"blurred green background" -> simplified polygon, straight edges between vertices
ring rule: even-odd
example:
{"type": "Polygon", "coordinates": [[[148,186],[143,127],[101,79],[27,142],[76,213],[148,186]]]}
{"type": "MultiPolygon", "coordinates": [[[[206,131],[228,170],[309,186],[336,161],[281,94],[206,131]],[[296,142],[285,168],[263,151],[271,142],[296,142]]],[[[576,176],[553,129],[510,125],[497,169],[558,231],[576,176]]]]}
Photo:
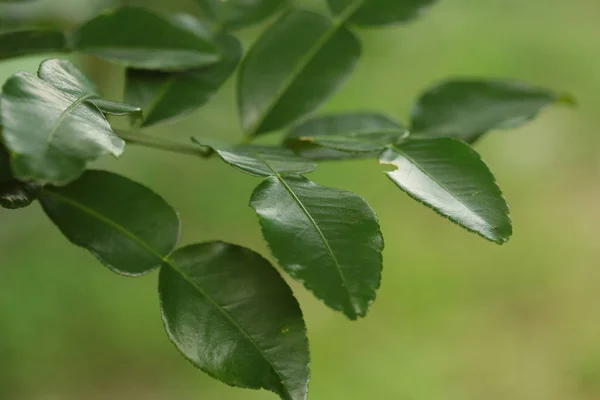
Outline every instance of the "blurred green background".
{"type": "MultiPolygon", "coordinates": [[[[359,32],[364,41],[364,56],[354,76],[321,112],[369,110],[386,112],[405,122],[413,99],[433,82],[450,77],[474,76],[517,79],[575,94],[581,106],[575,110],[552,108],[526,128],[487,136],[478,147],[500,183],[511,206],[515,235],[505,247],[498,247],[464,231],[408,198],[386,179],[375,161],[323,165],[311,178],[320,183],[361,193],[379,213],[386,242],[383,286],[367,319],[353,323],[327,309],[297,284],[292,284],[305,312],[312,348],[311,399],[455,400],[577,400],[600,399],[600,253],[598,233],[600,222],[600,2],[596,0],[444,0],[421,20],[405,26],[359,32]]],[[[236,400],[275,399],[272,394],[230,388],[207,377],[181,358],[162,330],[156,291],[156,274],[135,280],[113,275],[86,252],[69,244],[35,205],[19,212],[0,211],[0,399],[5,400],[236,400]]],[[[121,160],[102,160],[96,167],[118,171],[153,188],[178,209],[184,222],[183,243],[220,239],[244,245],[269,255],[247,198],[258,181],[214,160],[208,161],[130,147],[121,160]]],[[[236,117],[233,79],[208,106],[176,125],[154,130],[155,134],[183,141],[192,135],[238,140],[242,136],[236,117]]],[[[108,3],[101,0],[42,0],[29,6],[1,6],[0,21],[3,25],[41,23],[75,24],[108,3]]],[[[123,78],[121,69],[92,59],[73,58],[118,100],[123,78]]],[[[18,70],[35,71],[42,57],[0,63],[0,82],[18,70]]],[[[155,0],[129,2],[198,13],[192,0],[155,0]]],[[[247,46],[261,29],[241,32],[247,46]]],[[[296,2],[320,10],[324,4],[315,0],[296,2]]]]}

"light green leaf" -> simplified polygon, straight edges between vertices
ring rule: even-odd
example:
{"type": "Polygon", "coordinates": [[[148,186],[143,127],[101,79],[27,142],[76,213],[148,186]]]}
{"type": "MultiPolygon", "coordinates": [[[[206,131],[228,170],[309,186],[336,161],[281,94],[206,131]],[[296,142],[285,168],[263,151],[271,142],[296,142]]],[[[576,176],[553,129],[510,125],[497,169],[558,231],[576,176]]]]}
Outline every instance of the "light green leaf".
{"type": "Polygon", "coordinates": [[[334,22],[328,18],[312,12],[296,10],[286,14],[273,24],[256,42],[243,61],[239,73],[237,92],[240,112],[243,128],[249,136],[254,136],[283,128],[316,109],[336,91],[353,70],[360,55],[360,43],[353,34],[342,25],[342,20],[334,22]]]}
{"type": "Polygon", "coordinates": [[[147,188],[128,179],[112,173],[101,171],[87,171],[81,178],[65,187],[45,187],[40,199],[45,212],[67,238],[73,243],[88,250],[98,258],[102,263],[115,272],[130,276],[137,276],[148,273],[162,264],[164,258],[173,251],[178,241],[180,232],[180,223],[176,212],[160,197],[147,188]]]}
{"type": "Polygon", "coordinates": [[[43,80],[56,88],[78,98],[86,96],[86,102],[94,105],[105,114],[120,116],[130,116],[134,121],[142,118],[142,111],[139,107],[117,102],[106,100],[100,97],[98,88],[74,65],[66,60],[51,59],[43,62],[38,71],[38,76],[43,80]]]}
{"type": "Polygon", "coordinates": [[[307,396],[309,375],[309,352],[305,326],[299,306],[288,286],[268,261],[249,249],[219,242],[211,242],[186,247],[178,250],[166,260],[160,274],[159,289],[163,320],[169,337],[186,358],[209,375],[233,386],[256,389],[262,388],[275,392],[284,400],[305,400],[307,396]]]}
{"type": "Polygon", "coordinates": [[[74,49],[80,52],[93,55],[128,67],[157,70],[175,71],[209,65],[218,62],[220,57],[216,48],[209,37],[200,35],[198,31],[190,29],[177,18],[168,18],[144,8],[128,7],[123,7],[107,11],[81,26],[78,30],[74,32],[71,39],[74,49]]]}
{"type": "Polygon", "coordinates": [[[296,173],[297,174],[310,172],[316,169],[317,165],[313,161],[297,156],[291,151],[285,148],[270,146],[244,145],[232,145],[209,139],[201,138],[193,138],[194,141],[201,146],[207,147],[213,150],[219,155],[222,160],[243,172],[256,176],[270,176],[276,174],[280,174],[284,175],[296,173]]]}
{"type": "Polygon", "coordinates": [[[65,36],[61,31],[47,30],[22,30],[20,31],[12,31],[0,33],[0,60],[21,56],[59,52],[64,52],[68,50],[65,36]]]}
{"type": "Polygon", "coordinates": [[[11,166],[15,177],[22,181],[34,181],[42,184],[49,183],[58,185],[65,184],[77,178],[84,170],[88,162],[108,153],[119,156],[124,148],[124,142],[115,134],[102,114],[93,107],[84,103],[89,96],[76,97],[61,91],[40,79],[28,73],[17,73],[8,79],[3,88],[1,102],[1,118],[4,125],[3,134],[5,145],[13,155],[11,166]]]}
{"type": "Polygon", "coordinates": [[[363,198],[349,192],[320,186],[301,176],[284,177],[277,175],[268,178],[254,190],[250,203],[258,214],[265,239],[282,268],[333,309],[341,311],[352,320],[365,316],[376,295],[381,280],[383,240],[376,215],[363,198]]]}
{"type": "Polygon", "coordinates": [[[396,166],[396,171],[386,173],[394,183],[413,198],[470,231],[474,232],[491,241],[502,244],[510,238],[512,230],[508,207],[492,174],[476,152],[467,145],[455,139],[443,138],[439,139],[406,141],[390,147],[380,156],[381,163],[396,166]]]}
{"type": "Polygon", "coordinates": [[[373,113],[351,113],[316,117],[305,122],[292,129],[285,138],[284,144],[303,156],[314,160],[329,160],[353,158],[370,157],[378,155],[384,147],[406,136],[408,132],[402,125],[382,115],[373,113]]]}
{"type": "Polygon", "coordinates": [[[220,49],[222,58],[218,63],[210,66],[177,73],[170,73],[133,69],[127,69],[126,102],[141,106],[145,111],[144,127],[174,121],[193,111],[208,102],[212,96],[225,82],[235,70],[242,56],[242,50],[241,45],[235,37],[227,34],[221,34],[215,40],[220,49]]]}
{"type": "Polygon", "coordinates": [[[452,137],[460,139],[468,143],[473,143],[485,133],[491,130],[516,128],[532,119],[545,107],[558,102],[573,104],[574,100],[569,96],[515,82],[470,80],[456,80],[442,83],[428,90],[416,103],[412,112],[412,126],[411,131],[415,137],[452,137]]]}
{"type": "Polygon", "coordinates": [[[390,24],[407,22],[416,18],[428,8],[435,4],[438,0],[327,0],[330,8],[334,14],[351,13],[350,22],[362,26],[377,26],[390,24]]]}
{"type": "Polygon", "coordinates": [[[264,20],[285,6],[290,4],[291,0],[229,0],[225,1],[221,0],[196,0],[196,1],[208,17],[220,26],[226,28],[240,28],[258,23],[264,20]]]}

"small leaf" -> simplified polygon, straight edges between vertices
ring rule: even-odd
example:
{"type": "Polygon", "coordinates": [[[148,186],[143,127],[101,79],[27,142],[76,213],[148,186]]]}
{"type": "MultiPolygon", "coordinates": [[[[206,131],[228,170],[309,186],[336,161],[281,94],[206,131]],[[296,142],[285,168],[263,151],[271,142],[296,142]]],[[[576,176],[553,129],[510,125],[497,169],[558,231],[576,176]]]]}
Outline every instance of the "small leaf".
{"type": "Polygon", "coordinates": [[[242,50],[241,45],[235,37],[227,34],[221,34],[215,40],[221,51],[222,59],[214,65],[178,73],[170,73],[133,69],[127,69],[126,102],[141,106],[145,111],[144,127],[172,121],[177,119],[191,112],[208,102],[212,96],[227,80],[235,70],[242,56],[242,50]]]}
{"type": "Polygon", "coordinates": [[[179,239],[180,225],[177,213],[160,197],[147,188],[128,179],[112,173],[101,171],[87,171],[81,178],[65,187],[45,187],[40,199],[45,212],[71,242],[90,251],[105,265],[115,272],[130,276],[137,276],[148,273],[162,264],[164,258],[173,251],[179,239]]]}
{"type": "Polygon", "coordinates": [[[0,207],[10,209],[16,209],[23,208],[28,206],[37,199],[41,190],[41,186],[35,183],[21,182],[14,178],[10,169],[10,157],[1,143],[0,146],[0,207]]]}
{"type": "Polygon", "coordinates": [[[262,388],[275,392],[284,400],[305,400],[307,396],[309,373],[309,352],[305,326],[300,308],[289,287],[267,260],[251,250],[225,243],[213,242],[190,246],[178,250],[166,260],[160,274],[159,289],[163,320],[169,337],[185,357],[207,374],[232,386],[256,389],[262,388]]]}
{"type": "Polygon", "coordinates": [[[79,98],[61,91],[40,79],[28,73],[17,73],[9,78],[4,85],[0,103],[3,127],[3,134],[5,145],[13,155],[11,166],[15,177],[22,181],[34,181],[42,184],[49,183],[58,185],[65,184],[77,178],[84,170],[88,162],[108,153],[119,156],[124,148],[124,142],[115,134],[102,114],[84,102],[90,95],[83,96],[79,98]]]}
{"type": "Polygon", "coordinates": [[[320,186],[303,177],[297,176],[284,177],[278,175],[267,178],[254,191],[250,203],[257,212],[265,238],[282,268],[333,309],[341,311],[352,320],[365,316],[376,295],[381,280],[383,240],[375,213],[361,197],[349,192],[320,186]]]}
{"type": "Polygon", "coordinates": [[[210,38],[199,35],[198,31],[190,29],[178,19],[170,19],[147,9],[132,7],[123,7],[105,12],[81,26],[72,36],[72,45],[77,51],[96,56],[129,67],[170,71],[182,70],[209,65],[218,61],[220,57],[216,48],[210,38]]]}
{"type": "Polygon", "coordinates": [[[367,157],[376,156],[386,146],[393,143],[409,134],[403,126],[380,114],[368,113],[353,113],[324,116],[311,119],[292,129],[287,135],[284,143],[298,153],[307,158],[318,160],[328,160],[367,157]]]}
{"type": "Polygon", "coordinates": [[[221,0],[196,0],[204,12],[211,19],[221,26],[227,28],[240,28],[258,23],[264,20],[285,6],[290,4],[291,0],[229,0],[225,1],[221,0]]]}
{"type": "Polygon", "coordinates": [[[142,118],[142,112],[141,108],[118,102],[102,99],[96,86],[74,65],[66,60],[51,59],[42,62],[38,71],[38,76],[43,80],[56,88],[77,98],[87,96],[86,102],[95,105],[99,110],[105,114],[120,116],[129,115],[134,121],[142,118]]]}
{"type": "Polygon", "coordinates": [[[386,173],[393,182],[415,199],[468,230],[476,233],[491,241],[502,244],[508,240],[512,233],[511,222],[508,213],[508,207],[492,174],[476,152],[467,145],[455,139],[443,138],[439,139],[406,141],[389,148],[381,155],[381,163],[396,166],[396,171],[386,173]]]}
{"type": "Polygon", "coordinates": [[[557,102],[573,104],[574,100],[567,96],[536,88],[517,82],[455,80],[442,83],[428,90],[417,102],[412,111],[412,131],[415,137],[451,137],[460,139],[471,144],[485,133],[491,130],[516,128],[534,118],[545,107],[557,102]]]}
{"type": "Polygon", "coordinates": [[[377,26],[390,24],[407,22],[416,18],[428,8],[435,4],[437,0],[396,0],[392,1],[388,0],[327,0],[330,8],[334,14],[351,14],[350,22],[360,26],[377,26]]]}
{"type": "Polygon", "coordinates": [[[270,176],[276,174],[281,174],[283,175],[297,173],[297,174],[310,172],[316,169],[317,165],[313,161],[297,156],[291,151],[285,148],[270,146],[244,145],[232,145],[209,139],[201,139],[193,138],[194,141],[201,146],[207,147],[213,150],[220,156],[222,160],[243,172],[256,176],[270,176]]]}
{"type": "Polygon", "coordinates": [[[0,33],[0,60],[16,57],[30,55],[67,51],[67,45],[65,36],[61,31],[47,30],[23,30],[21,31],[12,31],[0,33]]]}
{"type": "Polygon", "coordinates": [[[360,43],[353,34],[342,25],[316,13],[297,10],[286,14],[272,25],[253,46],[243,61],[239,71],[238,88],[238,101],[243,128],[250,137],[283,128],[316,109],[336,91],[353,70],[360,56],[360,43]]]}

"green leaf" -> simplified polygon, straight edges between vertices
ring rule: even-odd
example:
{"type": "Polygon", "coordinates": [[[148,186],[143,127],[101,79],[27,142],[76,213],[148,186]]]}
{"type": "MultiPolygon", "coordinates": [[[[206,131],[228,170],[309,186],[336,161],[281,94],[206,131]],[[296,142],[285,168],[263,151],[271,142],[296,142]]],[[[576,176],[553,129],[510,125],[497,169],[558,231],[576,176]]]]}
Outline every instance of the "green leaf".
{"type": "Polygon", "coordinates": [[[10,156],[2,144],[0,144],[0,207],[10,209],[17,209],[27,207],[38,198],[41,188],[41,186],[34,183],[20,182],[13,177],[10,168],[10,156]]]}
{"type": "Polygon", "coordinates": [[[289,0],[229,0],[225,1],[221,0],[196,0],[204,12],[210,19],[214,21],[220,26],[226,28],[240,28],[258,23],[264,20],[292,2],[289,0]]]}
{"type": "Polygon", "coordinates": [[[343,21],[333,22],[328,18],[312,12],[297,10],[286,14],[272,25],[253,46],[243,61],[239,71],[238,86],[238,102],[243,128],[250,137],[283,128],[316,109],[336,91],[353,70],[360,56],[360,43],[352,33],[342,25],[343,21]]]}
{"type": "Polygon", "coordinates": [[[376,156],[386,146],[394,143],[408,134],[406,128],[385,116],[373,113],[353,113],[324,116],[311,119],[297,126],[288,133],[285,139],[284,144],[303,156],[314,160],[330,160],[376,156]]]}
{"type": "Polygon", "coordinates": [[[20,31],[12,31],[0,33],[0,60],[22,56],[67,51],[67,45],[65,36],[61,31],[47,30],[24,30],[20,31]]]}
{"type": "Polygon", "coordinates": [[[45,212],[67,238],[74,244],[88,250],[98,258],[102,263],[115,272],[130,276],[137,276],[148,273],[162,264],[164,258],[173,251],[178,241],[180,232],[180,223],[177,213],[160,197],[146,187],[118,175],[102,171],[87,171],[81,178],[65,187],[45,187],[40,199],[45,212]]]}
{"type": "Polygon", "coordinates": [[[488,131],[499,129],[511,129],[519,126],[534,118],[545,107],[557,102],[573,104],[574,100],[568,96],[537,88],[522,83],[512,82],[467,80],[456,80],[442,83],[428,90],[417,102],[412,111],[412,131],[415,137],[451,137],[460,139],[471,144],[488,131]]]}
{"type": "Polygon", "coordinates": [[[101,98],[98,88],[74,65],[66,60],[51,59],[42,62],[38,71],[38,77],[58,89],[64,92],[79,98],[85,96],[87,97],[86,102],[94,105],[105,114],[120,116],[130,115],[134,121],[142,118],[142,111],[139,107],[117,102],[106,100],[101,98]]]}
{"type": "Polygon", "coordinates": [[[435,4],[437,0],[333,0],[327,0],[330,8],[334,14],[351,13],[350,22],[362,26],[377,26],[390,24],[407,22],[414,19],[424,12],[426,9],[435,4]]]}
{"type": "Polygon", "coordinates": [[[80,52],[93,55],[129,67],[173,71],[181,70],[209,65],[218,61],[220,57],[216,48],[209,37],[200,35],[198,31],[190,29],[178,19],[171,19],[144,8],[128,7],[123,7],[107,11],[81,26],[78,30],[74,32],[71,39],[74,49],[80,52]]]}
{"type": "Polygon", "coordinates": [[[0,102],[5,146],[13,153],[11,166],[15,177],[22,181],[34,181],[42,184],[49,183],[58,185],[65,184],[77,178],[84,170],[88,162],[108,153],[119,156],[124,148],[124,141],[115,134],[102,114],[93,107],[85,104],[88,95],[79,98],[59,90],[40,79],[28,73],[17,73],[9,78],[4,85],[0,102]]]}
{"type": "Polygon", "coordinates": [[[309,352],[305,326],[300,308],[290,289],[269,262],[253,251],[241,247],[219,242],[210,242],[191,246],[180,249],[167,259],[160,273],[159,288],[163,319],[169,337],[185,357],[202,370],[211,376],[233,386],[256,389],[262,388],[275,392],[284,400],[305,400],[307,396],[309,375],[309,352]]]}
{"type": "Polygon", "coordinates": [[[256,176],[269,176],[277,174],[283,174],[281,175],[307,173],[316,169],[317,165],[313,161],[297,156],[291,151],[285,148],[269,146],[245,145],[231,145],[214,140],[193,138],[194,141],[201,146],[210,148],[218,154],[222,160],[243,172],[256,176]]]}
{"type": "Polygon", "coordinates": [[[254,191],[250,203],[257,212],[265,238],[282,268],[333,309],[341,311],[352,320],[365,316],[376,295],[381,279],[383,241],[376,215],[364,199],[350,192],[320,186],[301,176],[284,177],[277,175],[266,179],[254,191]]]}
{"type": "Polygon", "coordinates": [[[502,244],[510,238],[512,230],[508,207],[492,174],[476,152],[467,145],[455,139],[442,138],[440,139],[406,141],[389,148],[381,156],[381,163],[396,166],[396,171],[386,173],[394,183],[413,198],[470,231],[474,232],[491,241],[502,244]]]}
{"type": "Polygon", "coordinates": [[[135,104],[144,108],[146,117],[142,126],[150,126],[175,120],[191,112],[208,102],[212,96],[227,80],[235,70],[242,56],[242,50],[241,45],[235,37],[227,34],[221,34],[216,38],[216,42],[220,49],[222,57],[221,61],[213,65],[178,73],[168,73],[135,69],[128,69],[125,98],[128,103],[135,104]]]}

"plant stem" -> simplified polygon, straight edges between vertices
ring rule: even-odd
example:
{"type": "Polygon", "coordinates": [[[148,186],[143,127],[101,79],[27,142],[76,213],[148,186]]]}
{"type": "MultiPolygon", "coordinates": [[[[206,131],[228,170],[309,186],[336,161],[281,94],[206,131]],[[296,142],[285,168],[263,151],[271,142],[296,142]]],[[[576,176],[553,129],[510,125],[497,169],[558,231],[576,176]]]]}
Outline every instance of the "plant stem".
{"type": "Polygon", "coordinates": [[[150,148],[182,154],[186,154],[207,158],[211,156],[212,150],[205,149],[197,145],[190,145],[171,141],[159,138],[143,135],[129,131],[117,130],[116,132],[125,142],[150,148]]]}

